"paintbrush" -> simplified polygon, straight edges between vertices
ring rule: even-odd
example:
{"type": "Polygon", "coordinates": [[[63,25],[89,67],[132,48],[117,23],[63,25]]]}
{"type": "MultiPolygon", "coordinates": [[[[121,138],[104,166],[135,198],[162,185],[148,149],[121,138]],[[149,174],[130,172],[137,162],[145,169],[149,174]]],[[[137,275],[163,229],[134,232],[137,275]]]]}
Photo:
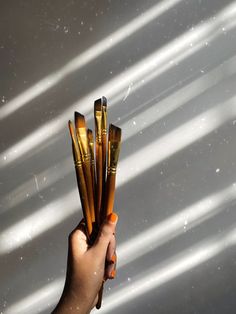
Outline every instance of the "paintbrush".
{"type": "Polygon", "coordinates": [[[103,182],[105,182],[106,178],[106,151],[107,133],[107,100],[104,96],[101,98],[102,108],[102,125],[101,129],[102,137],[102,155],[103,173],[103,182]]]}
{"type": "Polygon", "coordinates": [[[103,219],[104,219],[111,213],[112,213],[114,203],[115,191],[116,172],[119,156],[120,150],[121,134],[121,130],[119,127],[115,126],[111,123],[109,127],[108,146],[108,151],[107,172],[106,193],[106,197],[104,215],[103,219]]]}
{"type": "MultiPolygon", "coordinates": [[[[88,140],[89,150],[91,158],[91,170],[92,182],[93,190],[94,200],[94,204],[96,204],[96,185],[95,168],[94,151],[94,144],[93,133],[91,129],[88,129],[87,132],[87,136],[88,140]]],[[[95,211],[95,217],[97,225],[98,225],[99,219],[99,214],[98,216],[96,209],[95,211]]]]}
{"type": "Polygon", "coordinates": [[[86,228],[89,241],[92,233],[92,222],[90,213],[89,204],[85,180],[82,167],[82,159],[75,132],[71,121],[69,121],[68,124],[72,141],[72,148],[73,154],[76,173],[78,187],[80,196],[82,209],[84,218],[85,218],[86,228]]]}
{"type": "Polygon", "coordinates": [[[82,158],[82,163],[84,176],[86,184],[88,197],[90,212],[92,223],[95,223],[94,200],[93,189],[92,181],[91,168],[91,157],[89,149],[87,134],[86,128],[86,124],[85,119],[83,115],[77,112],[75,112],[75,122],[77,137],[79,144],[81,152],[82,158]]]}
{"type": "MultiPolygon", "coordinates": [[[[106,189],[105,193],[106,197],[105,201],[105,205],[101,212],[102,221],[104,221],[109,214],[112,213],[113,209],[115,193],[115,188],[116,172],[118,161],[120,151],[121,133],[121,129],[111,124],[110,124],[109,128],[108,147],[108,151],[107,174],[106,189]]],[[[96,305],[97,310],[101,307],[103,291],[104,281],[103,281],[102,285],[99,291],[98,297],[98,301],[96,305]]]]}
{"type": "Polygon", "coordinates": [[[106,175],[106,158],[107,134],[107,100],[104,96],[101,98],[102,108],[102,125],[101,129],[102,137],[102,203],[101,207],[103,208],[104,207],[105,197],[105,193],[106,175]]]}
{"type": "Polygon", "coordinates": [[[103,165],[102,160],[103,162],[102,143],[102,99],[99,99],[94,102],[94,116],[95,120],[96,150],[96,184],[97,182],[96,191],[96,209],[97,215],[99,218],[101,209],[102,201],[102,193],[103,185],[102,187],[103,179],[103,165]]]}

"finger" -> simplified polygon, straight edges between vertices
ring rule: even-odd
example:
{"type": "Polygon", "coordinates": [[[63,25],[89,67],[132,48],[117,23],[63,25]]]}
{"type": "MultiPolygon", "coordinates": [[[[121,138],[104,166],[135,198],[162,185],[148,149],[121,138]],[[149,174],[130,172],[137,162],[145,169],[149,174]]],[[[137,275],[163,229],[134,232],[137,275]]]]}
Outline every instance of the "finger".
{"type": "Polygon", "coordinates": [[[97,238],[92,248],[91,249],[95,251],[95,254],[105,260],[106,255],[108,246],[110,242],[114,236],[116,225],[118,220],[118,216],[114,213],[111,213],[107,218],[100,228],[97,238]]]}
{"type": "Polygon", "coordinates": [[[105,278],[108,279],[114,279],[116,275],[116,267],[117,261],[116,263],[117,259],[116,254],[115,255],[115,261],[116,262],[107,264],[106,268],[105,269],[105,278]]]}
{"type": "Polygon", "coordinates": [[[84,254],[87,250],[88,248],[86,231],[86,227],[84,219],[82,219],[75,229],[70,233],[69,240],[69,245],[71,250],[73,254],[79,255],[84,254]]]}
{"type": "Polygon", "coordinates": [[[116,243],[116,239],[114,233],[113,236],[112,236],[107,249],[106,257],[106,261],[109,263],[115,263],[115,257],[116,243]]]}

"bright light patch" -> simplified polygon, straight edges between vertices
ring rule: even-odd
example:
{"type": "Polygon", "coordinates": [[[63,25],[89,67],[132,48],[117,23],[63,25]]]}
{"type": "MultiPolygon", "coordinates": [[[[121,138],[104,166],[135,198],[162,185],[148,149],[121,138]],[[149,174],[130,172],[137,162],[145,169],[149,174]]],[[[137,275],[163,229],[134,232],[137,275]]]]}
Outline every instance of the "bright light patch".
{"type": "MultiPolygon", "coordinates": [[[[236,97],[234,97],[229,100],[201,114],[148,145],[121,161],[120,160],[117,178],[117,187],[121,186],[135,178],[167,158],[210,133],[230,119],[234,118],[236,114],[236,109],[235,105],[236,97]]],[[[6,230],[1,232],[0,239],[0,254],[11,251],[23,244],[31,240],[31,238],[37,236],[63,220],[73,214],[77,208],[78,196],[77,188],[72,191],[72,192],[35,213],[6,230]],[[67,212],[64,208],[68,208],[67,212]]]]}
{"type": "Polygon", "coordinates": [[[117,178],[120,185],[124,184],[145,172],[165,159],[176,153],[210,133],[222,125],[227,121],[234,118],[236,114],[236,105],[235,107],[236,97],[232,97],[231,99],[199,115],[158,139],[145,146],[141,149],[126,158],[119,163],[119,169],[117,178]]]}
{"type": "Polygon", "coordinates": [[[155,19],[159,16],[163,14],[172,7],[173,7],[183,0],[164,0],[151,8],[116,31],[108,36],[73,59],[60,69],[44,78],[9,102],[5,105],[0,108],[0,118],[1,120],[5,118],[14,112],[19,109],[32,100],[48,90],[57,84],[63,79],[73,72],[77,71],[92,61],[124,40],[155,19]]]}
{"type": "Polygon", "coordinates": [[[48,204],[46,206],[16,223],[7,229],[3,231],[0,235],[0,254],[10,253],[15,249],[23,245],[44,232],[48,230],[76,212],[79,208],[79,197],[78,193],[76,189],[75,189],[62,198],[48,204]]]}
{"type": "Polygon", "coordinates": [[[236,229],[232,228],[231,230],[219,236],[214,237],[186,250],[186,251],[173,257],[169,261],[164,261],[162,265],[155,265],[154,269],[149,269],[147,273],[141,274],[135,278],[129,283],[125,285],[125,288],[121,288],[104,299],[103,307],[101,308],[100,313],[111,313],[116,308],[134,299],[147,293],[152,290],[157,288],[181,275],[207,261],[231,246],[236,244],[236,229]]]}
{"type": "MultiPolygon", "coordinates": [[[[175,92],[161,100],[154,103],[154,101],[148,104],[144,104],[144,107],[148,105],[148,109],[144,110],[139,114],[133,117],[132,119],[135,120],[135,126],[130,127],[131,125],[131,119],[120,126],[123,131],[122,139],[126,140],[137,134],[139,132],[144,130],[150,126],[163,118],[177,109],[183,106],[192,99],[193,99],[203,93],[210,88],[216,85],[228,77],[236,72],[236,56],[228,60],[216,68],[183,87],[179,89],[175,92]]],[[[164,90],[163,94],[168,94],[168,90],[164,90]]],[[[159,95],[160,98],[162,95],[159,95]]],[[[191,78],[187,78],[187,80],[191,78]]]]}
{"type": "MultiPolygon", "coordinates": [[[[123,131],[122,140],[123,142],[139,132],[144,130],[152,124],[155,123],[164,117],[185,104],[192,99],[223,80],[227,77],[235,73],[236,69],[236,57],[233,57],[216,68],[187,85],[160,101],[154,104],[149,104],[149,108],[145,110],[120,126],[123,131]],[[133,120],[134,120],[131,128],[130,126],[133,120]]],[[[4,212],[18,205],[26,199],[29,199],[38,193],[39,193],[50,186],[62,177],[70,173],[71,167],[72,157],[67,158],[67,159],[37,175],[38,181],[43,184],[39,184],[39,191],[37,191],[35,184],[35,180],[33,177],[12,191],[1,201],[3,210],[0,212],[4,212]],[[56,168],[61,168],[59,173],[56,168]],[[45,183],[43,179],[45,177],[47,178],[45,183]]]]}
{"type": "Polygon", "coordinates": [[[72,164],[73,157],[71,155],[70,157],[38,174],[32,174],[30,179],[25,182],[13,190],[5,196],[1,202],[3,210],[0,210],[1,214],[12,208],[27,200],[27,201],[31,198],[37,194],[42,198],[41,192],[49,187],[62,178],[70,173],[72,164]]]}
{"type": "Polygon", "coordinates": [[[119,258],[118,267],[121,267],[129,263],[151,251],[181,234],[215,215],[219,212],[225,209],[226,204],[228,204],[236,200],[236,189],[234,185],[230,185],[228,188],[212,194],[181,211],[167,219],[153,226],[133,237],[119,246],[117,251],[119,258]]]}
{"type": "Polygon", "coordinates": [[[216,38],[216,36],[222,34],[221,25],[226,23],[230,23],[231,19],[235,18],[236,10],[236,5],[234,4],[229,6],[218,14],[214,20],[209,20],[196,26],[194,30],[190,30],[162,48],[157,50],[153,53],[133,66],[125,72],[118,75],[108,82],[99,87],[91,93],[87,95],[82,99],[72,105],[59,116],[36,130],[16,144],[2,153],[0,155],[0,169],[11,163],[33,149],[40,146],[40,144],[62,131],[68,121],[71,117],[71,113],[79,108],[85,115],[93,111],[93,103],[95,98],[105,95],[110,99],[110,107],[114,104],[113,98],[124,91],[125,92],[127,88],[131,83],[142,79],[151,72],[170,62],[171,66],[175,66],[173,59],[180,56],[185,52],[190,49],[189,45],[192,41],[203,48],[209,36],[213,40],[212,32],[216,38]],[[219,27],[218,34],[215,30],[219,27]],[[202,44],[198,44],[200,40],[202,44]]]}
{"type": "Polygon", "coordinates": [[[15,313],[20,314],[32,313],[41,312],[47,309],[58,301],[60,296],[60,290],[62,289],[64,281],[63,279],[59,279],[59,280],[52,281],[54,282],[48,284],[44,287],[31,294],[19,301],[8,307],[4,312],[4,314],[11,314],[15,313]]]}

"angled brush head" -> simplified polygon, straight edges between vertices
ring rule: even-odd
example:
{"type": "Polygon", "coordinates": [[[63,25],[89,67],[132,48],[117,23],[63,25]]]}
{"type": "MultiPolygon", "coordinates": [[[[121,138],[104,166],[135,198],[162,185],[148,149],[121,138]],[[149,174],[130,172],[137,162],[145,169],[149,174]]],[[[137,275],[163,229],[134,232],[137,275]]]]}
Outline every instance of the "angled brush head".
{"type": "Polygon", "coordinates": [[[104,110],[106,111],[107,104],[107,100],[106,97],[102,96],[102,97],[96,100],[95,99],[94,106],[94,110],[96,111],[100,111],[104,110]]]}
{"type": "Polygon", "coordinates": [[[81,114],[79,112],[75,112],[74,116],[76,129],[81,128],[85,128],[86,126],[85,117],[81,114]]]}
{"type": "Polygon", "coordinates": [[[73,138],[74,134],[74,131],[73,124],[69,119],[68,124],[68,125],[71,137],[73,138]]]}
{"type": "Polygon", "coordinates": [[[106,97],[102,96],[101,101],[103,109],[104,110],[106,111],[107,107],[107,101],[106,97]]]}
{"type": "Polygon", "coordinates": [[[98,111],[102,111],[102,103],[101,99],[102,98],[98,99],[94,102],[94,112],[98,111]]]}
{"type": "Polygon", "coordinates": [[[114,142],[120,142],[121,140],[121,128],[118,127],[112,124],[110,124],[109,127],[109,141],[114,142]]]}

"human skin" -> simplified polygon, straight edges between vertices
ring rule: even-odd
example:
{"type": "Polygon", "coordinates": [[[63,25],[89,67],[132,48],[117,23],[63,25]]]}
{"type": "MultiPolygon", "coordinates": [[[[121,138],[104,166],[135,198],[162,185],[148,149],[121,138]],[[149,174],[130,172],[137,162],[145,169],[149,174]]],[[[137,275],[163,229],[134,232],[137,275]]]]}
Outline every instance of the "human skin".
{"type": "Polygon", "coordinates": [[[91,309],[95,306],[98,300],[98,293],[104,280],[109,279],[113,279],[115,276],[116,258],[115,248],[116,250],[115,230],[118,218],[117,214],[113,213],[107,217],[107,219],[100,228],[99,232],[94,244],[90,247],[87,240],[84,221],[82,220],[78,226],[69,236],[68,258],[67,265],[67,272],[65,284],[63,292],[59,302],[51,314],[63,314],[68,313],[85,314],[90,313],[91,309]]]}

